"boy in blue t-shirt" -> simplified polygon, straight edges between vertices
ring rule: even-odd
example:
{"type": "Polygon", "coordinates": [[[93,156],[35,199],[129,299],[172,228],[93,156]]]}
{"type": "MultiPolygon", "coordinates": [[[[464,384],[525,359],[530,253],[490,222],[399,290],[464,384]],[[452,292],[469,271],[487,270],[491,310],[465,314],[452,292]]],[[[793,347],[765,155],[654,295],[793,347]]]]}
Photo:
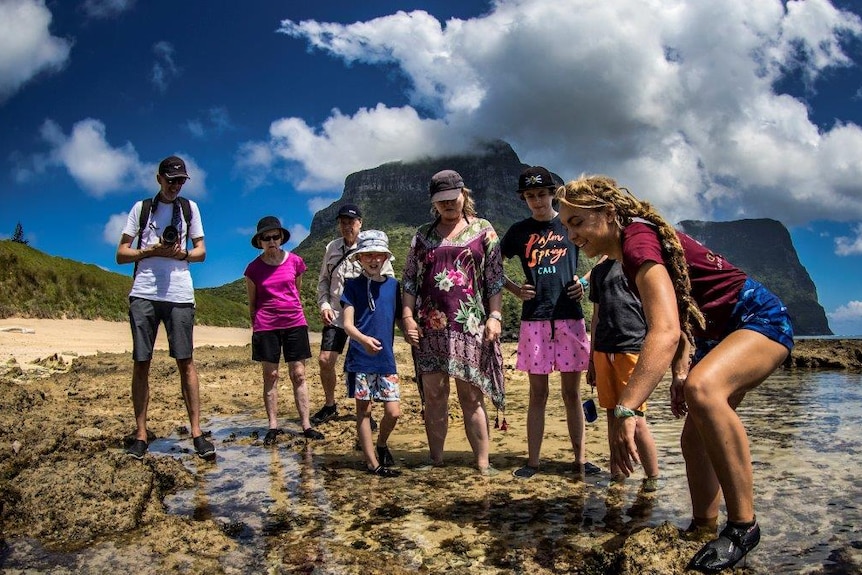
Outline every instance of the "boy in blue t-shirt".
{"type": "Polygon", "coordinates": [[[388,238],[384,232],[376,230],[360,232],[357,250],[350,256],[361,264],[363,271],[361,275],[346,282],[341,298],[344,328],[351,341],[344,361],[347,374],[348,396],[356,399],[357,437],[365,457],[368,472],[383,477],[396,477],[401,473],[391,467],[396,463],[386,443],[400,416],[400,390],[394,353],[394,327],[397,321],[400,328],[401,292],[399,282],[394,278],[382,275],[383,266],[392,256],[388,246],[388,238]],[[384,414],[380,423],[376,450],[372,440],[371,419],[372,401],[383,402],[384,414]]]}

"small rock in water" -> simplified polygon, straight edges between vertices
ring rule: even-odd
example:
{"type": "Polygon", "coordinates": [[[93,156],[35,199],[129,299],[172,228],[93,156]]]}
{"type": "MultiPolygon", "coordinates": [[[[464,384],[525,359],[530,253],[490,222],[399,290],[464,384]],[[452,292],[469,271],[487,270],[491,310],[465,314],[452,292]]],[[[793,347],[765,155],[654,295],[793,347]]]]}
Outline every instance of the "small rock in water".
{"type": "Polygon", "coordinates": [[[11,445],[12,449],[15,454],[18,454],[22,446],[21,442],[17,440],[14,440],[11,445]]]}

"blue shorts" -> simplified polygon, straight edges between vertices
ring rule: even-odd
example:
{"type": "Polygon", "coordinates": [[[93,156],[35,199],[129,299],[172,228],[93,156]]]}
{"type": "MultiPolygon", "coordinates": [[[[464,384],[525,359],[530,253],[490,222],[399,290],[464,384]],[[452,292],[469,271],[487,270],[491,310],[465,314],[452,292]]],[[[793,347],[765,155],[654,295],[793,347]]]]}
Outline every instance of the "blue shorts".
{"type": "Polygon", "coordinates": [[[397,374],[377,374],[353,372],[348,372],[347,377],[348,397],[363,401],[370,401],[391,402],[400,401],[400,388],[397,374]]]}
{"type": "MultiPolygon", "coordinates": [[[[761,284],[755,280],[748,278],[740,291],[738,300],[733,310],[724,337],[739,329],[747,329],[763,334],[768,338],[781,344],[791,351],[793,347],[793,330],[787,310],[779,298],[761,284]]],[[[692,363],[698,362],[721,341],[723,337],[719,339],[694,338],[696,347],[692,363]]]]}

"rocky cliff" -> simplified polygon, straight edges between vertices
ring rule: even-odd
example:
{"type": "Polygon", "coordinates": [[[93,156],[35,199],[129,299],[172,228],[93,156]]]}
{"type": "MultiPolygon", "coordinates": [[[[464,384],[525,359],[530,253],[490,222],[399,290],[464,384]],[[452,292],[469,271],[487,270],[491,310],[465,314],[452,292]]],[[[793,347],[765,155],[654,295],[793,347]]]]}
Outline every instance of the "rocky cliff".
{"type": "Polygon", "coordinates": [[[816,287],[799,259],[788,231],[780,222],[769,219],[748,219],[725,222],[684,221],[676,226],[713,250],[765,285],[780,297],[790,312],[796,335],[831,335],[824,309],[818,302],[816,287]]]}
{"type": "MultiPolygon", "coordinates": [[[[525,217],[528,212],[516,194],[518,175],[526,166],[506,142],[496,141],[481,146],[475,154],[425,159],[409,163],[393,162],[349,175],[346,179],[342,198],[316,214],[313,219],[309,236],[295,249],[316,271],[325,244],[337,235],[334,219],[341,204],[356,203],[364,212],[363,229],[383,229],[390,235],[390,247],[396,258],[395,272],[400,273],[411,237],[419,225],[431,219],[428,185],[431,176],[441,169],[453,169],[459,172],[473,192],[479,214],[493,223],[500,235],[513,223],[525,217]]],[[[790,309],[798,335],[831,335],[823,308],[818,304],[815,286],[799,260],[788,233],[781,223],[771,220],[744,220],[733,222],[709,222],[687,221],[680,224],[682,229],[727,258],[776,292],[790,309]]],[[[315,281],[305,282],[302,298],[315,309],[313,293],[316,277],[315,281]]]]}

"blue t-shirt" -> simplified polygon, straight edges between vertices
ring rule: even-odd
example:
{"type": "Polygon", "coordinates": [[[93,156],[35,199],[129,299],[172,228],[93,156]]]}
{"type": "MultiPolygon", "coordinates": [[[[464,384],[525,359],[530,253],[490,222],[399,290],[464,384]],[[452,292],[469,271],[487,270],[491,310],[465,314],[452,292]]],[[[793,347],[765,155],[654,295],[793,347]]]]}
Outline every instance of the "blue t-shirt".
{"type": "Polygon", "coordinates": [[[363,334],[377,339],[381,344],[383,349],[375,355],[369,355],[361,344],[351,339],[345,359],[345,371],[356,373],[368,373],[388,375],[397,373],[396,363],[394,355],[394,330],[396,315],[401,309],[401,292],[399,282],[393,278],[387,277],[381,282],[371,280],[364,274],[346,281],[341,298],[342,307],[354,306],[354,325],[363,334]]]}

